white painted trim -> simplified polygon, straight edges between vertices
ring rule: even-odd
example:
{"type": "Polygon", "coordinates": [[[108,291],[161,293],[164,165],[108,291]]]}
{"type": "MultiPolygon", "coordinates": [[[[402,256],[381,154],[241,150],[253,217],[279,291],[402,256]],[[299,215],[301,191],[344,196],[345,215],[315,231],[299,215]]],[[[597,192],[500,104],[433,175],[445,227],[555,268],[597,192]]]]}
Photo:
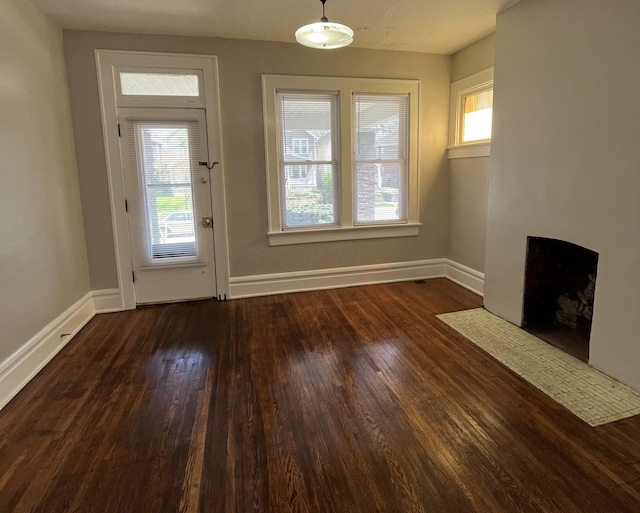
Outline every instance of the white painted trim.
{"type": "Polygon", "coordinates": [[[448,147],[448,159],[484,157],[489,157],[490,155],[491,144],[486,142],[476,144],[471,144],[448,147]]]}
{"type": "Polygon", "coordinates": [[[226,198],[224,188],[224,164],[222,153],[219,87],[217,57],[208,55],[172,54],[107,50],[95,50],[104,144],[111,206],[111,211],[118,283],[118,287],[124,309],[134,309],[136,305],[135,291],[132,279],[131,250],[129,239],[128,222],[125,207],[125,193],[118,133],[118,118],[116,92],[114,85],[114,67],[119,66],[142,67],[154,67],[202,70],[204,78],[204,94],[207,117],[207,128],[210,162],[219,162],[212,171],[210,183],[213,203],[215,267],[217,295],[221,299],[228,295],[229,279],[229,264],[226,210],[226,198]]]}
{"type": "Polygon", "coordinates": [[[420,261],[369,265],[308,271],[302,271],[230,278],[231,298],[236,299],[240,298],[285,293],[346,287],[430,278],[441,277],[445,276],[445,259],[433,259],[420,261]]]}
{"type": "Polygon", "coordinates": [[[418,261],[369,265],[350,267],[237,277],[230,278],[231,299],[286,293],[346,287],[433,278],[445,277],[482,296],[484,277],[482,273],[447,259],[433,259],[418,261]]]}
{"type": "Polygon", "coordinates": [[[122,297],[119,289],[107,289],[95,290],[91,292],[95,313],[106,313],[122,311],[124,310],[124,306],[122,302],[122,297]]]}
{"type": "Polygon", "coordinates": [[[446,264],[445,277],[467,289],[483,297],[484,293],[484,273],[478,271],[451,260],[447,259],[446,264]]]}
{"type": "Polygon", "coordinates": [[[270,246],[342,240],[348,240],[413,236],[417,236],[419,232],[419,227],[423,224],[419,223],[407,224],[371,225],[367,226],[365,225],[346,228],[335,227],[320,229],[294,230],[268,233],[269,241],[270,246]]]}
{"type": "Polygon", "coordinates": [[[107,52],[96,49],[95,53],[98,81],[101,116],[109,192],[118,285],[124,309],[135,309],[135,293],[132,278],[131,248],[129,238],[127,215],[125,208],[125,198],[124,181],[120,153],[119,138],[115,135],[118,131],[118,118],[113,73],[113,57],[107,52]]]}
{"type": "Polygon", "coordinates": [[[94,306],[91,292],[89,292],[41,330],[4,361],[0,363],[0,410],[4,407],[75,335],[95,314],[94,306]]]}

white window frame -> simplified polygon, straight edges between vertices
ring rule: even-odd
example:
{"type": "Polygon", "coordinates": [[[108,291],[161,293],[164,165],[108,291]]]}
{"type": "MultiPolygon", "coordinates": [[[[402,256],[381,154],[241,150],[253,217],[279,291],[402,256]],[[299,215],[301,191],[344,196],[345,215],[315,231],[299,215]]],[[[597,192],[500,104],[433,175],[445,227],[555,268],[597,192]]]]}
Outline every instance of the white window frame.
{"type": "Polygon", "coordinates": [[[491,140],[474,141],[466,143],[462,141],[462,135],[464,111],[464,102],[467,97],[487,91],[492,90],[494,86],[494,67],[490,67],[480,72],[464,78],[451,84],[450,109],[448,159],[461,158],[484,157],[490,156],[491,140]]]}
{"type": "Polygon", "coordinates": [[[419,220],[419,132],[419,80],[372,79],[299,76],[262,75],[263,109],[265,136],[265,153],[267,173],[268,237],[271,246],[329,241],[412,236],[418,235],[421,224],[419,220]],[[338,92],[338,111],[337,115],[339,150],[338,178],[339,189],[337,196],[339,225],[284,229],[282,219],[281,180],[278,163],[279,147],[277,91],[322,92],[338,92]],[[353,93],[386,94],[409,94],[409,120],[408,139],[409,145],[406,208],[407,219],[396,222],[388,222],[360,224],[355,224],[353,127],[352,98],[353,93]]]}

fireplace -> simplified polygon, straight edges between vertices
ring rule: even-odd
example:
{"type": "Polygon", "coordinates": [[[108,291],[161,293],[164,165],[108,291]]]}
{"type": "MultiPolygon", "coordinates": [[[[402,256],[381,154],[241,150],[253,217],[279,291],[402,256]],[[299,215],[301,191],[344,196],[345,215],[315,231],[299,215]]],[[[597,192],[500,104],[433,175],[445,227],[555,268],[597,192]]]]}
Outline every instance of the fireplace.
{"type": "Polygon", "coordinates": [[[549,343],[586,362],[589,358],[589,341],[592,321],[598,258],[598,253],[577,245],[564,241],[546,238],[528,236],[523,309],[523,328],[549,343]]]}

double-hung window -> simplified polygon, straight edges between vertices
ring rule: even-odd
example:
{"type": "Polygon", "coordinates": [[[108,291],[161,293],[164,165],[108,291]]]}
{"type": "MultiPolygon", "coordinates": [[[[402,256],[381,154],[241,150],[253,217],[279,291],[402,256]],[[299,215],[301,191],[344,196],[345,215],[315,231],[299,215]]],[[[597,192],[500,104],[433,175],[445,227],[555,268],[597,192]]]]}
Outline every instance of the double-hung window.
{"type": "Polygon", "coordinates": [[[276,91],[278,112],[277,122],[279,127],[280,143],[277,150],[279,163],[278,172],[281,222],[282,228],[289,229],[316,226],[337,225],[339,221],[339,213],[337,209],[336,178],[338,174],[338,164],[337,145],[335,139],[337,131],[337,96],[334,92],[316,93],[276,91]]]}
{"type": "Polygon", "coordinates": [[[263,94],[267,169],[269,242],[274,245],[340,240],[418,235],[418,81],[350,79],[323,77],[299,77],[264,75],[263,80],[263,94]]]}
{"type": "Polygon", "coordinates": [[[354,93],[352,97],[353,107],[354,135],[355,207],[355,224],[406,221],[407,164],[408,143],[407,134],[407,111],[409,96],[405,94],[382,95],[354,93]]]}

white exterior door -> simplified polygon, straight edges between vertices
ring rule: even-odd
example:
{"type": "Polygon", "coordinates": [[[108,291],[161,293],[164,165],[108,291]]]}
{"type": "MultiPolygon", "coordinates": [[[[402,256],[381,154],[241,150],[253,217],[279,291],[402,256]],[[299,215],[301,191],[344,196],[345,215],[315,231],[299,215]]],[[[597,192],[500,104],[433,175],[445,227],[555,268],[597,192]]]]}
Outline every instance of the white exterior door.
{"type": "Polygon", "coordinates": [[[215,297],[216,289],[210,171],[207,166],[208,159],[205,110],[168,108],[119,108],[118,113],[121,132],[120,140],[136,305],[215,297]]]}
{"type": "Polygon", "coordinates": [[[109,186],[120,307],[131,310],[138,304],[212,297],[222,300],[229,296],[229,262],[217,60],[216,56],[96,50],[96,59],[109,186]],[[198,163],[206,161],[215,166],[211,171],[198,163]],[[213,228],[203,225],[203,220],[212,217],[213,228]]]}

